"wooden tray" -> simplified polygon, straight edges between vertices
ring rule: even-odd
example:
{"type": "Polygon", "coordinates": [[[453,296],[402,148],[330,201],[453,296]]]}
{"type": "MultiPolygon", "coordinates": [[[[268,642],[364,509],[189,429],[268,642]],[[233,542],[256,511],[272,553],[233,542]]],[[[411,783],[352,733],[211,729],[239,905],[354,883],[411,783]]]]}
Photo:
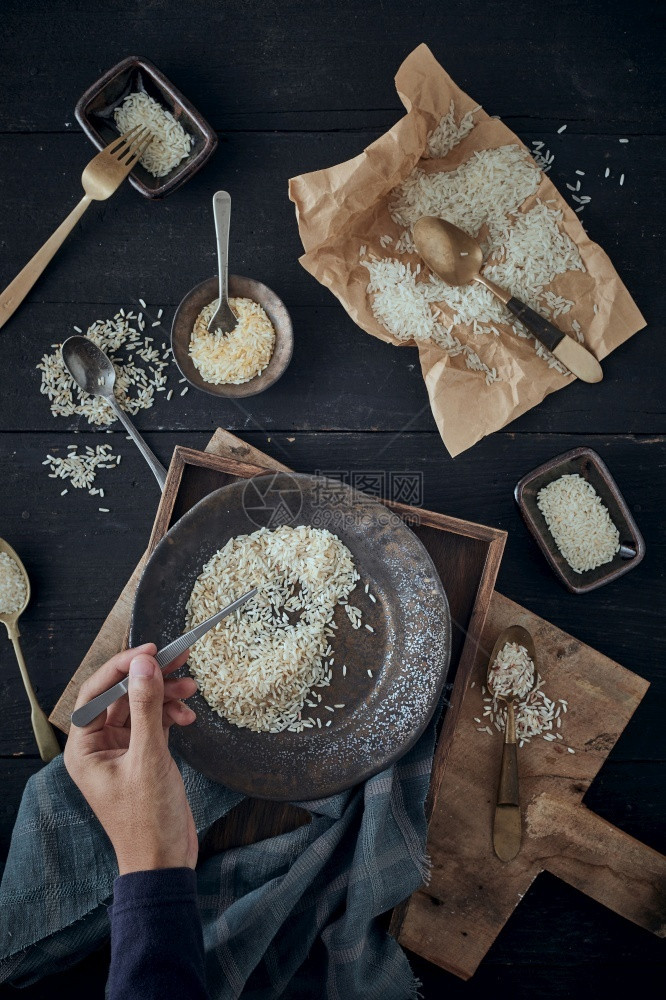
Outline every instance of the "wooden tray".
{"type": "MultiPolygon", "coordinates": [[[[506,532],[406,505],[385,501],[388,507],[407,520],[428,550],[442,579],[449,601],[453,625],[451,667],[446,692],[452,692],[444,718],[431,786],[431,796],[438,785],[448,744],[455,727],[467,676],[472,666],[489,605],[506,538],[506,532]]],[[[176,447],[146,554],[150,554],[171,525],[208,493],[237,479],[263,473],[270,468],[284,468],[226,432],[218,431],[205,453],[176,447]]],[[[211,829],[205,846],[212,850],[254,842],[307,822],[307,814],[293,807],[247,799],[211,829]]],[[[126,643],[133,597],[144,560],[144,556],[90,649],[53,711],[51,721],[64,731],[68,731],[69,720],[80,684],[99,666],[126,643]]]]}

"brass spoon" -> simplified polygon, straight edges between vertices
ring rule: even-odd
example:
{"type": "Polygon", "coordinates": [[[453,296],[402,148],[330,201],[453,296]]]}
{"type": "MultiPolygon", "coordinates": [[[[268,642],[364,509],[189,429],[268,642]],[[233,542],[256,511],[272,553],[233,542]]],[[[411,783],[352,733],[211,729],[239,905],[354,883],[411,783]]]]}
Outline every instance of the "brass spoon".
{"type": "Polygon", "coordinates": [[[0,612],[0,619],[6,626],[9,638],[13,644],[21,675],[31,707],[31,721],[41,759],[46,762],[50,761],[61,752],[54,730],[48,720],[46,715],[39,705],[29,677],[25,662],[19,642],[18,619],[25,609],[30,599],[30,582],[25,569],[17,554],[7,542],[0,538],[0,552],[5,552],[16,564],[22,573],[26,589],[26,597],[22,607],[15,612],[7,613],[0,612]]]}
{"type": "Polygon", "coordinates": [[[585,382],[594,383],[602,380],[603,372],[598,361],[586,348],[508,292],[480,273],[483,262],[483,254],[479,243],[462,230],[444,219],[428,216],[420,219],[413,225],[413,239],[419,253],[429,268],[447,284],[458,286],[476,281],[483,285],[504,304],[515,317],[559,360],[575,375],[585,382]]]}
{"type": "Polygon", "coordinates": [[[492,686],[491,669],[498,655],[506,643],[515,643],[525,648],[534,666],[534,676],[530,691],[534,689],[537,682],[537,667],[534,641],[530,633],[521,626],[514,625],[504,630],[497,639],[488,662],[487,685],[490,694],[505,702],[507,711],[503,750],[493,829],[493,844],[495,852],[501,861],[510,861],[519,853],[522,835],[518,772],[515,709],[516,693],[506,696],[495,694],[492,686]]]}

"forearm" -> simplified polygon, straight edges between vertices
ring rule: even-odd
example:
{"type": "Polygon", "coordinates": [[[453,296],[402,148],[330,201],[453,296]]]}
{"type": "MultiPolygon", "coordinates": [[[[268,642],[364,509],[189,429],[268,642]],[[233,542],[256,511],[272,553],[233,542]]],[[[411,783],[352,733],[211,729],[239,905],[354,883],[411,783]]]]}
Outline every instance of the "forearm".
{"type": "Polygon", "coordinates": [[[136,872],[119,877],[114,884],[114,900],[109,912],[111,923],[111,963],[109,977],[109,1000],[184,1000],[209,1000],[205,984],[203,934],[197,903],[195,872],[188,868],[170,868],[151,871],[136,872]]]}

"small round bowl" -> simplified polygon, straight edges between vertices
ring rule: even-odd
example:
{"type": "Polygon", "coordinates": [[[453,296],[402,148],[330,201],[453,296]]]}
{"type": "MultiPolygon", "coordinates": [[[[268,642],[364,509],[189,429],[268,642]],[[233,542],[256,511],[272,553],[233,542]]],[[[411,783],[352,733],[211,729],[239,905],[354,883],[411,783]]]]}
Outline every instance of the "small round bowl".
{"type": "Polygon", "coordinates": [[[290,316],[283,302],[273,291],[259,281],[241,276],[229,275],[228,288],[230,297],[245,297],[253,300],[264,308],[275,329],[275,346],[270,360],[263,372],[243,384],[224,384],[216,385],[205,381],[189,356],[189,345],[195,320],[203,308],[218,297],[218,276],[210,278],[196,286],[186,294],[177,309],[172,324],[171,343],[175,361],[182,374],[192,386],[212,395],[224,397],[244,397],[258,394],[273,385],[281,376],[289,365],[293,349],[293,330],[290,316]]]}

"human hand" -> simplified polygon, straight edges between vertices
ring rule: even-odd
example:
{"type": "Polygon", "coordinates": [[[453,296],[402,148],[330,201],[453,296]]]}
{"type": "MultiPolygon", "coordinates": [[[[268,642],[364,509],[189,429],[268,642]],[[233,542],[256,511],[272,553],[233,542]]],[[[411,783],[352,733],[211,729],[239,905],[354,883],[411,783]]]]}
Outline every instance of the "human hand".
{"type": "MultiPolygon", "coordinates": [[[[189,725],[196,719],[195,713],[180,700],[194,694],[198,687],[192,677],[165,679],[155,659],[156,646],[152,643],[117,654],[81,686],[76,708],[129,675],[129,692],[86,727],[71,727],[64,753],[65,766],[102,825],[115,849],[120,875],[135,871],[173,867],[195,867],[198,853],[196,830],[180,773],[168,749],[168,733],[171,725],[189,725]]],[[[187,651],[166,668],[168,674],[183,665],[189,655],[187,651]]]]}

